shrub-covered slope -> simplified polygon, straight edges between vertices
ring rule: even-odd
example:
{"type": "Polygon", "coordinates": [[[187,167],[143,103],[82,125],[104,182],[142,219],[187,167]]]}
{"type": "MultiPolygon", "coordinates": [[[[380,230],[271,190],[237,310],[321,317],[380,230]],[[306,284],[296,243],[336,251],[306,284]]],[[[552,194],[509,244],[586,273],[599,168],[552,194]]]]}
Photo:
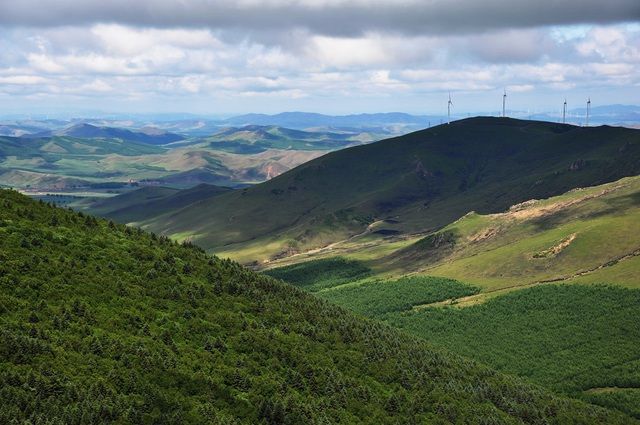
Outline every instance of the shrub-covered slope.
{"type": "Polygon", "coordinates": [[[632,423],[632,419],[568,399],[558,398],[542,390],[469,361],[429,347],[383,325],[363,319],[265,276],[257,275],[231,262],[211,257],[193,246],[181,246],[153,235],[31,201],[15,192],[1,191],[0,200],[0,423],[29,420],[33,424],[118,422],[123,423],[425,423],[632,423]]]}

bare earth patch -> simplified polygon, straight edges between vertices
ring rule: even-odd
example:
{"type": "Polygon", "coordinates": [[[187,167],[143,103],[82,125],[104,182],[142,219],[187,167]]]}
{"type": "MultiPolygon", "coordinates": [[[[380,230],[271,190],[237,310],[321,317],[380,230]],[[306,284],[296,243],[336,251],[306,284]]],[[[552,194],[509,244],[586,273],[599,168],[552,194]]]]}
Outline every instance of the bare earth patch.
{"type": "Polygon", "coordinates": [[[547,249],[533,254],[533,258],[539,259],[540,258],[551,258],[556,256],[566,248],[576,239],[577,235],[576,233],[573,233],[559,242],[559,243],[547,249]]]}

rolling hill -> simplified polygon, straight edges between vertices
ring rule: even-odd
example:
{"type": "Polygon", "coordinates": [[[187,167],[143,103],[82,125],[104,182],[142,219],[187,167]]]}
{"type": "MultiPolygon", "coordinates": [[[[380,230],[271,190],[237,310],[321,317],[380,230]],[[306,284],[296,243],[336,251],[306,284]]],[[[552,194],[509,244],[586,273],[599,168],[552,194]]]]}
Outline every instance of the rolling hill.
{"type": "Polygon", "coordinates": [[[230,261],[209,256],[191,244],[181,245],[158,236],[33,201],[12,191],[0,191],[0,312],[0,422],[65,423],[259,423],[286,424],[309,423],[517,423],[634,424],[632,417],[562,397],[431,346],[381,324],[364,319],[268,277],[255,274],[230,261]]]}
{"type": "Polygon", "coordinates": [[[105,183],[119,183],[123,185],[132,180],[173,186],[179,188],[187,188],[203,183],[234,186],[263,181],[322,154],[327,150],[289,150],[271,149],[249,154],[234,154],[212,147],[210,142],[191,142],[185,145],[172,144],[159,146],[116,138],[79,138],[67,136],[46,137],[0,137],[0,185],[25,189],[54,190],[74,190],[80,187],[84,188],[105,183]]]}
{"type": "Polygon", "coordinates": [[[185,137],[177,134],[171,133],[155,128],[144,128],[140,130],[134,131],[127,129],[113,127],[97,126],[86,123],[79,123],[68,127],[35,134],[28,137],[34,137],[38,138],[58,136],[91,139],[117,139],[154,145],[163,145],[185,139],[185,137]]]}
{"type": "Polygon", "coordinates": [[[441,276],[448,276],[477,284],[489,291],[497,291],[519,285],[566,281],[604,282],[640,288],[640,280],[629,270],[640,265],[640,196],[640,177],[635,176],[600,186],[577,189],[560,196],[542,200],[533,200],[511,207],[507,212],[484,215],[470,213],[435,233],[389,255],[383,261],[389,269],[398,267],[441,276]],[[435,248],[435,240],[448,241],[435,248]]]}
{"type": "Polygon", "coordinates": [[[531,199],[557,195],[573,188],[600,184],[640,173],[640,131],[602,126],[586,128],[550,123],[498,118],[478,117],[459,121],[391,139],[330,153],[300,166],[263,184],[222,195],[209,202],[205,198],[197,206],[161,216],[150,217],[144,223],[147,228],[168,235],[187,237],[209,250],[247,262],[271,260],[344,240],[367,231],[370,226],[384,223],[384,231],[398,234],[429,233],[473,211],[482,214],[501,212],[513,205],[531,199]]]}

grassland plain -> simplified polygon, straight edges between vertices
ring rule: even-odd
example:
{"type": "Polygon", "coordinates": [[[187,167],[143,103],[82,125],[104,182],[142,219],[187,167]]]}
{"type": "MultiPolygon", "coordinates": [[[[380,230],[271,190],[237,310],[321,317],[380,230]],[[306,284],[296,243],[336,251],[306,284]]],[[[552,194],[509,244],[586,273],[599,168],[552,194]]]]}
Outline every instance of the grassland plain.
{"type": "Polygon", "coordinates": [[[212,257],[193,245],[180,245],[165,238],[35,201],[11,191],[0,191],[0,419],[1,423],[26,422],[37,424],[130,423],[261,423],[265,424],[384,423],[486,423],[629,424],[635,421],[629,416],[549,393],[545,390],[431,346],[380,323],[355,316],[345,310],[268,277],[255,274],[233,262],[212,257]]]}

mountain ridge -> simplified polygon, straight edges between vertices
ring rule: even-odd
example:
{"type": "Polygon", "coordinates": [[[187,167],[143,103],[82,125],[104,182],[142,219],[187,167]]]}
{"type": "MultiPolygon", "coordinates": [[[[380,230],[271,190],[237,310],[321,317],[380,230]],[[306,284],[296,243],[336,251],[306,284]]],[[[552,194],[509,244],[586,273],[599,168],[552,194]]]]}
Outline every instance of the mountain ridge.
{"type": "Polygon", "coordinates": [[[480,212],[497,212],[532,198],[543,198],[559,194],[576,187],[599,184],[640,173],[640,131],[623,128],[603,126],[585,128],[568,125],[501,118],[481,117],[463,120],[398,137],[330,153],[304,164],[265,183],[217,197],[215,202],[198,209],[184,209],[166,217],[152,217],[142,223],[148,228],[165,234],[189,234],[205,248],[247,260],[261,260],[326,245],[359,233],[376,220],[392,220],[397,222],[389,228],[401,233],[435,230],[473,210],[480,212]],[[208,227],[226,229],[215,237],[206,236],[208,227]]]}

